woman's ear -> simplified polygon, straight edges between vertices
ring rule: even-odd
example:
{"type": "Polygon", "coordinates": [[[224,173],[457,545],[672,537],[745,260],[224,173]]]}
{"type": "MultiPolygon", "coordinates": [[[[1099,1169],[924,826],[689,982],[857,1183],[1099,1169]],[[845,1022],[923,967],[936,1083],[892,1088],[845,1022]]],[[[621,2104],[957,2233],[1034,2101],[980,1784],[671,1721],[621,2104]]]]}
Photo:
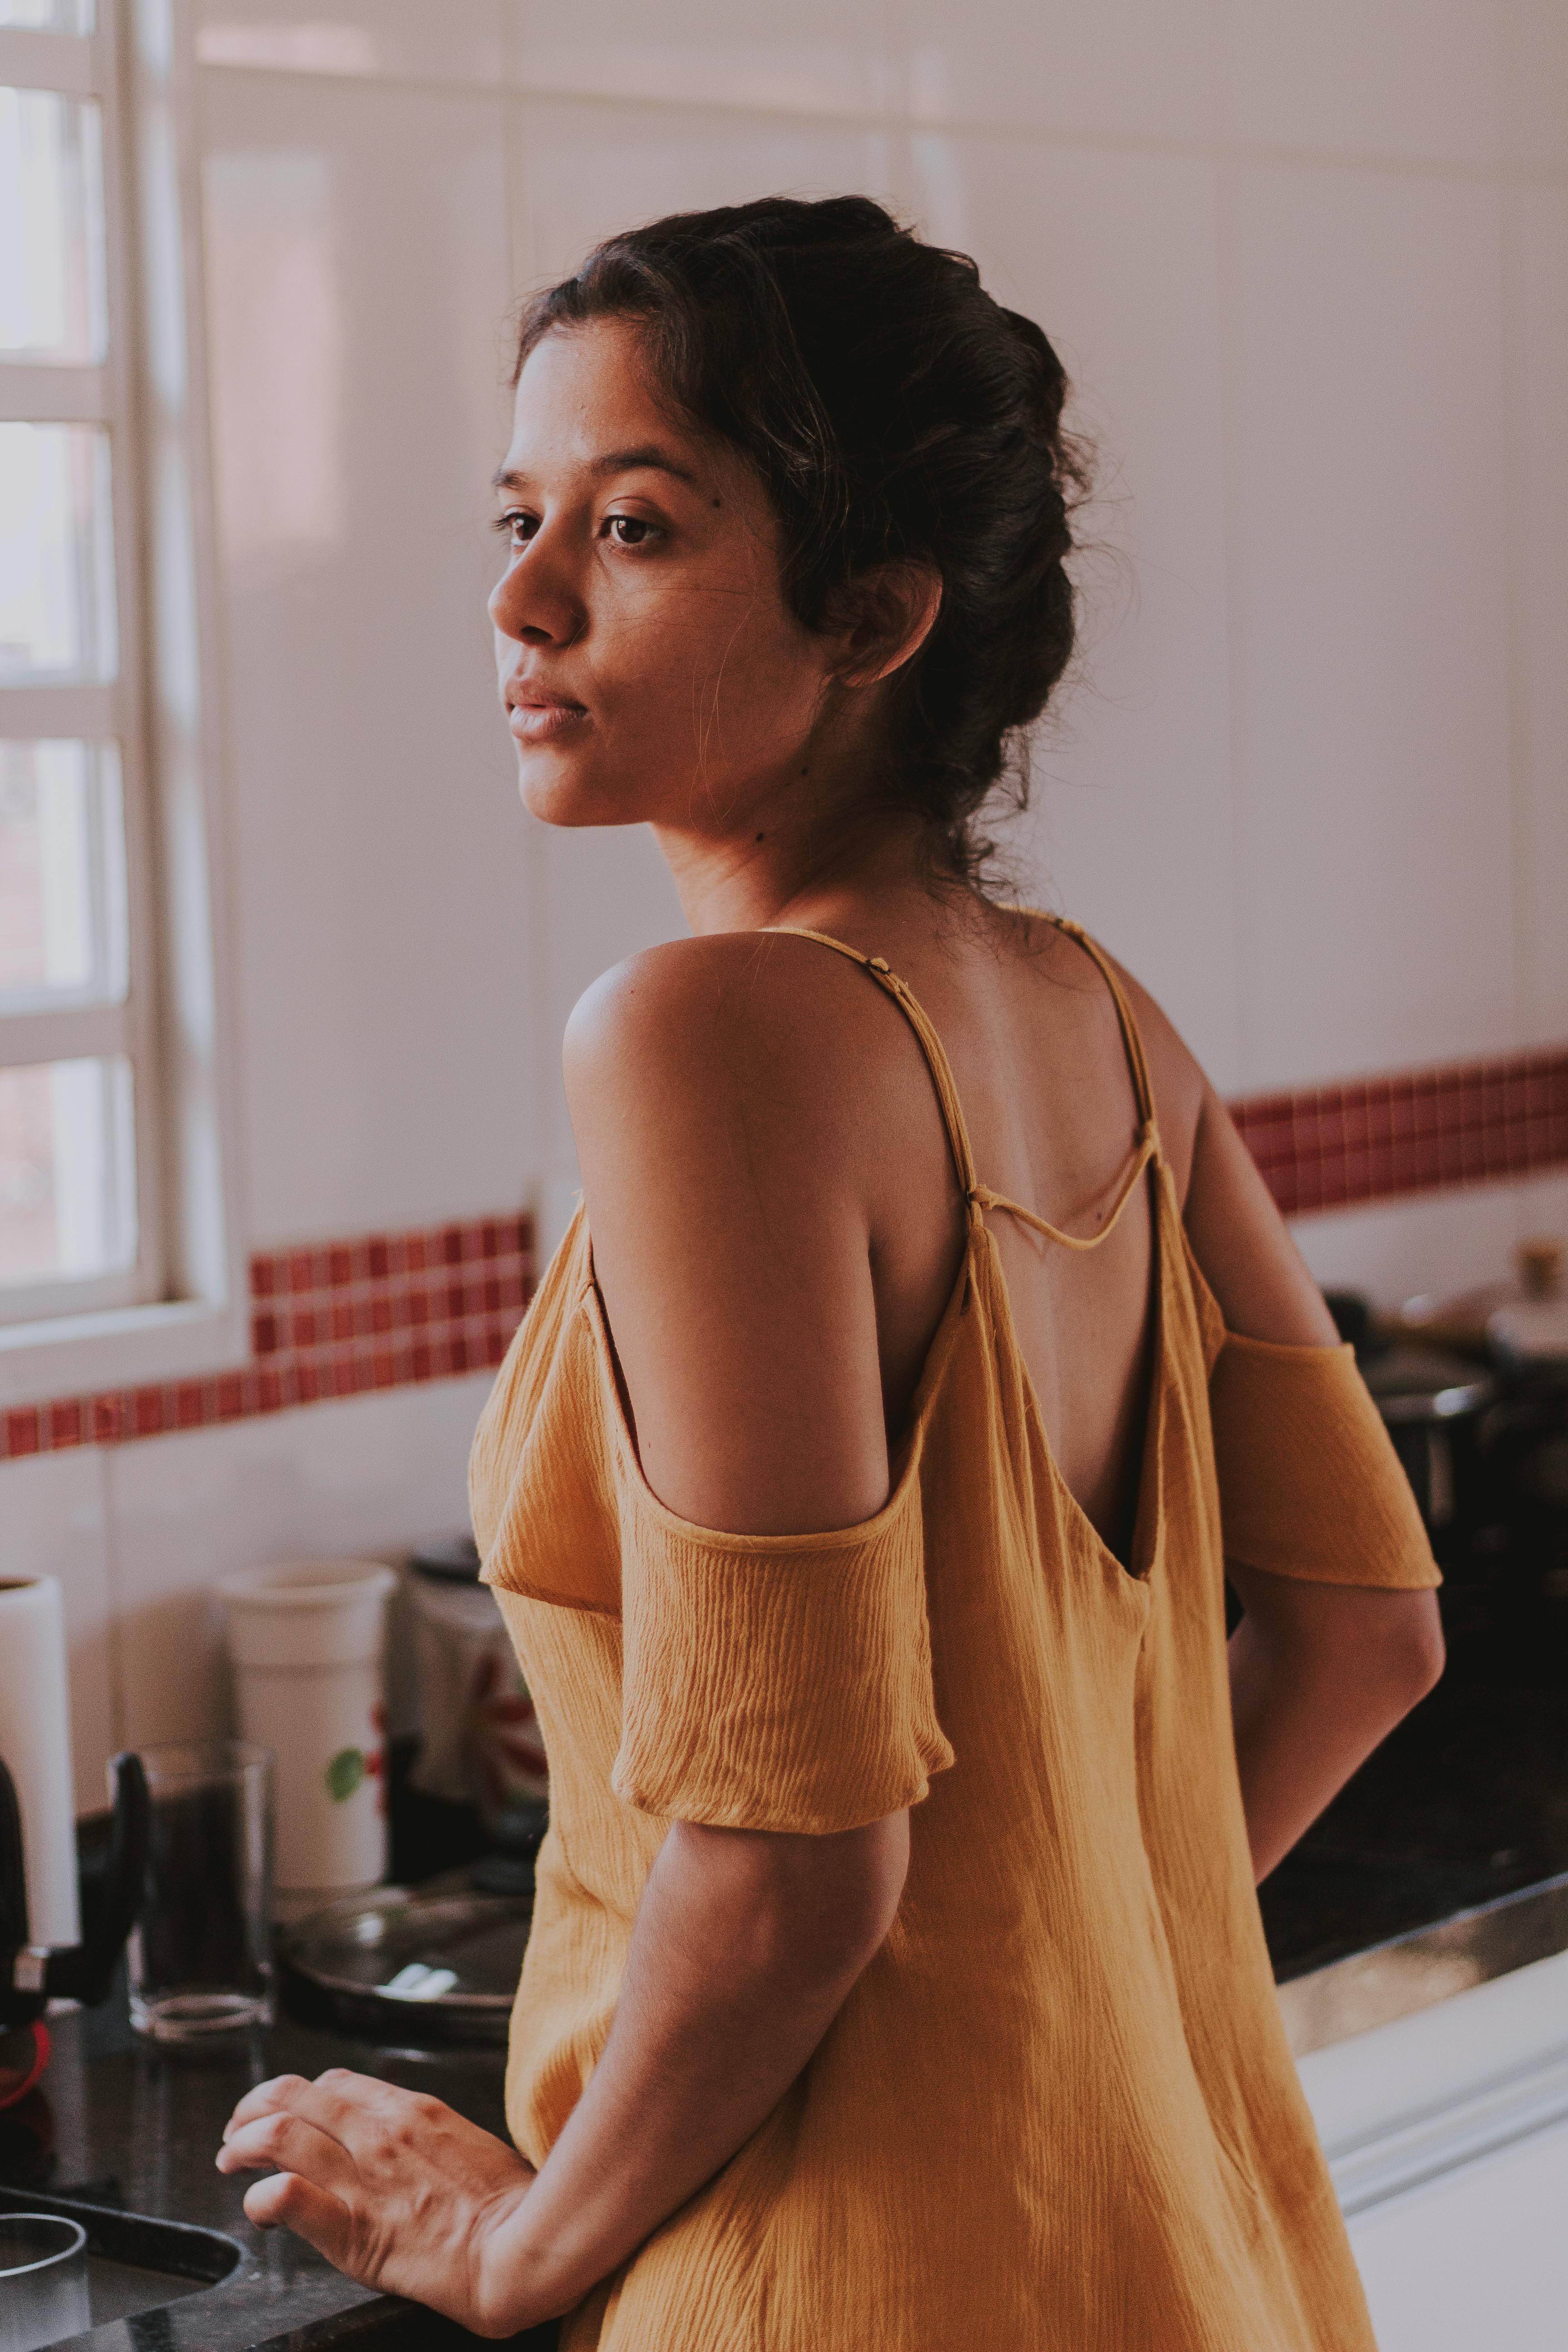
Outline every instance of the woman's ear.
{"type": "Polygon", "coordinates": [[[900,560],[875,566],[847,585],[834,601],[827,626],[839,641],[839,655],[833,667],[838,684],[848,688],[868,688],[904,667],[920,651],[937,618],[942,595],[942,575],[930,564],[900,560]]]}

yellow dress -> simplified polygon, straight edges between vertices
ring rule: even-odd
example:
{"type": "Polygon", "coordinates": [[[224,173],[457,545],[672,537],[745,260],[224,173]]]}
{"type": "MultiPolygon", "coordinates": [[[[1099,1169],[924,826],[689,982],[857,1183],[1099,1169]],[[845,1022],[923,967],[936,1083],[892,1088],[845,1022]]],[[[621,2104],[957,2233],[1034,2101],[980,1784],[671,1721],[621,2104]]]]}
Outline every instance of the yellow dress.
{"type": "Polygon", "coordinates": [[[502,1366],[474,1444],[470,1486],[479,1542],[540,1714],[552,1783],[534,1922],[511,2024],[506,2113],[521,2151],[542,2163],[605,2046],[642,1887],[670,1820],[820,1833],[912,1808],[909,1878],[892,1929],[794,2087],[727,2165],[564,2325],[570,2352],[1371,2352],[1373,2341],[1349,2244],[1282,2030],[1252,1881],[1227,1704],[1223,1558],[1345,1585],[1430,1586],[1438,1580],[1407,1486],[1348,1349],[1274,1348],[1229,1337],[1186,1244],[1131,1010],[1090,941],[1115,994],[1145,1128],[1126,1194],[1147,1166],[1153,1197],[1159,1329],[1130,1564],[1104,1544],[1057,1472],[1016,1337],[987,1214],[1007,1204],[979,1184],[945,1055],[921,1008],[886,966],[843,947],[912,1021],[931,1068],[970,1214],[967,1253],[921,1374],[883,1509],[842,1532],[765,1538],[729,1535],[679,1520],[648,1489],[627,1428],[581,1208],[502,1366]]]}

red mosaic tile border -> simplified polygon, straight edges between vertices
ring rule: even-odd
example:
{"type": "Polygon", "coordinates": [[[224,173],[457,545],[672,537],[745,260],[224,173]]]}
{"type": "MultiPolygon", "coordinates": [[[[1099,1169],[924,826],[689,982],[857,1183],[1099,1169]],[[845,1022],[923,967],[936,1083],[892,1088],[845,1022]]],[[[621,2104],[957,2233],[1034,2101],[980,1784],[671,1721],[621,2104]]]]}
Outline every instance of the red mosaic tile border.
{"type": "MultiPolygon", "coordinates": [[[[250,1263],[253,1356],[245,1365],[205,1378],[67,1397],[0,1412],[0,1460],[93,1444],[119,1444],[354,1394],[458,1375],[499,1365],[533,1287],[533,1227],[528,1215],[514,1215],[256,1255],[250,1263]]],[[[1283,1213],[1296,1217],[1424,1192],[1522,1177],[1568,1164],[1568,1046],[1243,1099],[1230,1108],[1283,1213]]]]}
{"type": "Polygon", "coordinates": [[[1283,1213],[1293,1217],[1405,1195],[1531,1175],[1568,1162],[1568,1046],[1368,1078],[1235,1102],[1231,1112],[1283,1213]]]}
{"type": "Polygon", "coordinates": [[[528,1215],[514,1215],[256,1255],[250,1265],[253,1355],[244,1366],[205,1377],[68,1397],[0,1412],[0,1460],[87,1444],[112,1444],[495,1367],[500,1364],[533,1287],[533,1229],[528,1215]]]}

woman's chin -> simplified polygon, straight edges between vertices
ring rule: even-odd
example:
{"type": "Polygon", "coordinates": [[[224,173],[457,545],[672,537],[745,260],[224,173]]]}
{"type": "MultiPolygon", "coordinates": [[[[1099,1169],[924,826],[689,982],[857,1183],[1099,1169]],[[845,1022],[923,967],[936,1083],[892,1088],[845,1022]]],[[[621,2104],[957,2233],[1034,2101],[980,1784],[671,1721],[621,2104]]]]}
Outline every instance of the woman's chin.
{"type": "Polygon", "coordinates": [[[628,794],[617,791],[604,779],[574,772],[572,764],[556,758],[523,751],[519,756],[519,790],[523,805],[530,814],[546,824],[563,828],[618,825],[640,821],[643,811],[627,805],[628,794]]]}

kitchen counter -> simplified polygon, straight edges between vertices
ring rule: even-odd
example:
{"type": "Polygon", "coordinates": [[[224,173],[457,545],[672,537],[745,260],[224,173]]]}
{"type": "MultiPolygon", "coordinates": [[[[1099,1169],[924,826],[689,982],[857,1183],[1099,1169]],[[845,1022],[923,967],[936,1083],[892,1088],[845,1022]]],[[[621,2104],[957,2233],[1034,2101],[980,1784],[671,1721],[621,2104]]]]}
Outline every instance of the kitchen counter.
{"type": "MultiPolygon", "coordinates": [[[[92,2352],[315,2352],[352,2346],[368,2352],[438,2352],[480,2340],[423,2309],[358,2289],[289,2231],[258,2231],[244,2219],[242,2199],[250,2179],[226,2179],[213,2166],[223,2126],[237,2101],[251,2084],[287,2071],[312,2076],[336,2064],[432,2093],[487,2129],[503,2133],[501,2053],[447,2051],[435,2055],[378,2048],[284,2021],[269,2030],[187,2048],[142,2044],[132,2034],[122,1996],[96,2011],[69,2013],[51,2021],[54,2052],[43,2084],[16,2110],[0,2114],[0,2184],[205,2226],[235,2239],[243,2255],[229,2279],[90,2336],[92,2352]]],[[[555,2342],[552,2327],[511,2338],[517,2352],[543,2352],[555,2342]]]]}
{"type": "Polygon", "coordinates": [[[1277,1977],[1283,1983],[1568,1874],[1568,1597],[1550,1598],[1541,1563],[1504,1561],[1489,1580],[1474,1570],[1452,1572],[1441,1596],[1449,1659],[1440,1683],[1364,1765],[1259,1891],[1262,1915],[1277,1977]]]}
{"type": "MultiPolygon", "coordinates": [[[[1458,1580],[1444,1594],[1450,1664],[1443,1682],[1361,1771],[1262,1890],[1262,1911],[1293,2047],[1302,2054],[1420,2011],[1520,1970],[1568,1947],[1568,1603],[1542,1604],[1528,1624],[1458,1580]]],[[[0,2119],[0,2183],[203,2225],[233,2238],[242,2253],[231,2277],[150,2315],[94,2333],[93,2352],[322,2352],[340,2347],[434,2352],[478,2340],[420,2309],[356,2289],[290,2233],[253,2231],[241,2211],[246,2182],[220,2177],[212,2162],[227,2114],[250,2084],[284,2071],[313,2075],[336,2063],[433,2093],[487,2129],[503,2132],[501,2053],[395,2051],[284,2021],[267,2032],[186,2050],[142,2044],[131,2034],[123,1998],[54,2021],[54,2056],[41,2092],[0,2119]]],[[[417,1876],[416,1842],[405,1834],[400,1866],[417,1876]]],[[[514,2340],[544,2352],[553,2330],[514,2340]]]]}

